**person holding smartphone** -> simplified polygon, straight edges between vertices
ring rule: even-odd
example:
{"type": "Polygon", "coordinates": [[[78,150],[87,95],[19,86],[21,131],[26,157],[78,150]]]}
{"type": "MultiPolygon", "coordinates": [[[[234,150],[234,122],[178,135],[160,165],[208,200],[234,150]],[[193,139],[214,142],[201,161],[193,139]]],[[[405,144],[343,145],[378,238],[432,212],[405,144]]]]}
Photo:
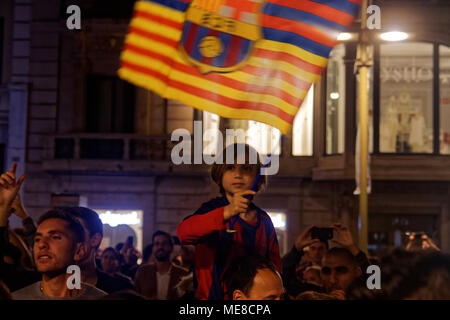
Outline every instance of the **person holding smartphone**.
{"type": "Polygon", "coordinates": [[[134,238],[131,236],[129,236],[122,247],[119,252],[123,259],[123,263],[120,268],[120,272],[134,280],[137,270],[139,266],[137,262],[141,255],[141,253],[133,246],[134,238]]]}
{"type": "Polygon", "coordinates": [[[432,239],[428,237],[426,233],[422,232],[411,232],[408,237],[408,242],[406,246],[406,250],[409,251],[418,251],[425,250],[436,251],[440,251],[440,250],[432,240],[432,239]]]}
{"type": "Polygon", "coordinates": [[[318,228],[315,226],[311,226],[298,236],[291,251],[282,258],[282,274],[284,285],[289,296],[294,297],[305,291],[326,292],[327,282],[323,280],[324,277],[328,279],[326,274],[321,274],[324,287],[318,286],[313,284],[305,283],[302,278],[297,276],[297,267],[302,259],[306,258],[307,263],[303,267],[305,270],[308,266],[317,265],[323,268],[323,263],[329,249],[328,241],[330,241],[338,246],[346,249],[355,260],[360,269],[365,271],[370,264],[365,253],[360,250],[354,242],[350,230],[337,222],[328,228],[318,228]],[[305,254],[305,248],[309,249],[307,254],[305,254]],[[308,252],[312,248],[314,249],[310,252],[308,252]]]}

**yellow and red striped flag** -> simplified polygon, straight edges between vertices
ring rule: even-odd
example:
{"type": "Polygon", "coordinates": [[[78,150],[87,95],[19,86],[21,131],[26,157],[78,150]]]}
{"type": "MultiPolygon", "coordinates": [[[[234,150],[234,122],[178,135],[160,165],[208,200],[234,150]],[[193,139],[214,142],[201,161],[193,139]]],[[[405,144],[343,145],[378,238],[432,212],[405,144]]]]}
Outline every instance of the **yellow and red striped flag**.
{"type": "Polygon", "coordinates": [[[312,83],[317,80],[326,64],[330,52],[337,43],[337,35],[349,28],[360,8],[361,0],[149,0],[136,2],[134,12],[121,56],[121,66],[118,72],[120,77],[155,92],[165,98],[174,99],[196,108],[214,113],[227,118],[255,120],[278,128],[284,133],[289,132],[296,114],[312,83]]]}

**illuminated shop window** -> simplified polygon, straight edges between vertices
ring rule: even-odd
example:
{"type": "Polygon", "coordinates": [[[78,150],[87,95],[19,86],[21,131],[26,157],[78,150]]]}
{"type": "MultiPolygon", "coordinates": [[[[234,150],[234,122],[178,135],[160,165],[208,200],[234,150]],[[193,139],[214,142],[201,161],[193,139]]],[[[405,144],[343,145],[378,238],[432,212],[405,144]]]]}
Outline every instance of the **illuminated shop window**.
{"type": "Polygon", "coordinates": [[[133,236],[134,240],[134,244],[141,253],[143,249],[143,236],[142,232],[143,220],[143,210],[125,210],[103,209],[94,209],[98,214],[104,226],[103,231],[104,235],[101,247],[103,249],[110,246],[115,247],[118,243],[123,242],[130,236],[133,236]]]}
{"type": "Polygon", "coordinates": [[[341,154],[344,152],[345,136],[345,63],[344,65],[345,48],[345,44],[339,44],[331,51],[328,63],[326,79],[326,154],[341,154]]]}
{"type": "Polygon", "coordinates": [[[294,119],[292,135],[292,154],[295,156],[313,156],[313,123],[314,95],[314,85],[312,85],[305,98],[303,103],[294,119]]]}
{"type": "Polygon", "coordinates": [[[440,97],[440,130],[439,134],[440,140],[440,153],[448,155],[450,154],[450,47],[441,45],[439,48],[440,59],[439,63],[440,71],[439,69],[440,97]]]}
{"type": "Polygon", "coordinates": [[[281,133],[278,129],[266,124],[260,122],[254,121],[248,121],[247,138],[247,143],[251,146],[256,149],[258,153],[266,155],[269,154],[280,154],[281,150],[280,140],[281,138],[281,133]]]}
{"type": "Polygon", "coordinates": [[[205,111],[203,111],[203,132],[204,136],[203,141],[203,153],[209,155],[215,155],[222,150],[218,150],[219,142],[219,138],[216,133],[219,129],[220,120],[220,116],[216,115],[216,114],[205,111]]]}
{"type": "MultiPolygon", "coordinates": [[[[211,155],[221,151],[217,149],[220,144],[219,139],[213,135],[206,133],[206,129],[214,129],[211,133],[223,128],[226,129],[242,130],[242,142],[244,142],[255,148],[257,152],[264,155],[271,154],[280,154],[281,150],[281,145],[280,141],[281,137],[281,133],[278,129],[266,124],[260,122],[248,120],[241,120],[222,118],[214,114],[204,111],[203,114],[203,128],[204,132],[203,143],[203,150],[204,154],[211,155]]],[[[224,147],[231,143],[226,141],[225,130],[223,130],[223,141],[222,142],[224,147]]],[[[235,138],[235,142],[241,142],[239,139],[235,138]]]]}
{"type": "Polygon", "coordinates": [[[433,153],[433,43],[412,43],[393,43],[380,45],[380,125],[379,144],[380,152],[389,153],[433,153]]]}
{"type": "Polygon", "coordinates": [[[287,242],[286,213],[277,211],[267,211],[267,212],[271,219],[276,231],[279,247],[280,251],[280,255],[282,256],[286,254],[288,249],[287,242]]]}

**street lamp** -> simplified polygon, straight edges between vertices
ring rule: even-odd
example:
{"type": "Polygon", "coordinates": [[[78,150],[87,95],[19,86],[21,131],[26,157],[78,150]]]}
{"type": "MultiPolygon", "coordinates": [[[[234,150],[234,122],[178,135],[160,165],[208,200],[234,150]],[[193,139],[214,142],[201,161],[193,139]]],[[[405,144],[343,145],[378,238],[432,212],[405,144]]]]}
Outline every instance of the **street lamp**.
{"type": "Polygon", "coordinates": [[[408,34],[404,32],[398,31],[391,31],[389,32],[385,32],[379,35],[382,40],[389,41],[400,41],[404,40],[408,38],[408,34]]]}
{"type": "MultiPolygon", "coordinates": [[[[379,32],[375,32],[371,30],[365,30],[366,33],[370,42],[374,41],[378,38],[384,41],[394,42],[397,41],[402,41],[411,38],[411,34],[401,31],[393,31],[379,32]]],[[[337,41],[359,41],[361,36],[357,33],[353,33],[345,32],[343,33],[339,33],[337,37],[337,41]]]]}
{"type": "Polygon", "coordinates": [[[344,41],[353,40],[355,37],[356,36],[352,34],[347,32],[343,32],[345,33],[339,33],[338,37],[337,38],[338,41],[344,41]]]}

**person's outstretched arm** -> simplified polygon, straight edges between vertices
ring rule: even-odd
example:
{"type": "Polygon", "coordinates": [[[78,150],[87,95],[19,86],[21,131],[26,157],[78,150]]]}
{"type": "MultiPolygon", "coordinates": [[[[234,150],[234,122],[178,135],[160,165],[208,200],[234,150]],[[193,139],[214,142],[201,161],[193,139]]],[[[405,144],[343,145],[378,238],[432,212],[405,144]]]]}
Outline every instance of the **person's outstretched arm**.
{"type": "Polygon", "coordinates": [[[28,214],[22,202],[19,193],[16,197],[12,202],[11,209],[14,214],[21,219],[24,232],[24,240],[29,247],[32,248],[34,235],[37,229],[35,224],[32,218],[28,214]]]}
{"type": "Polygon", "coordinates": [[[309,226],[302,234],[298,236],[292,248],[282,259],[282,276],[283,282],[288,294],[295,296],[307,288],[302,282],[297,279],[296,268],[302,257],[304,253],[303,249],[308,246],[321,241],[318,239],[312,239],[311,234],[311,229],[315,226],[309,226]]]}
{"type": "Polygon", "coordinates": [[[15,175],[17,164],[13,163],[11,169],[0,176],[0,275],[4,276],[4,258],[5,250],[9,242],[8,231],[8,225],[9,217],[12,212],[11,207],[12,202],[16,197],[23,182],[25,178],[25,175],[22,175],[16,182],[16,175],[15,175]]]}
{"type": "Polygon", "coordinates": [[[177,230],[177,234],[182,244],[195,244],[204,237],[216,231],[220,231],[224,229],[226,224],[224,221],[224,207],[219,207],[208,212],[200,214],[194,214],[186,218],[178,225],[177,230]]]}

